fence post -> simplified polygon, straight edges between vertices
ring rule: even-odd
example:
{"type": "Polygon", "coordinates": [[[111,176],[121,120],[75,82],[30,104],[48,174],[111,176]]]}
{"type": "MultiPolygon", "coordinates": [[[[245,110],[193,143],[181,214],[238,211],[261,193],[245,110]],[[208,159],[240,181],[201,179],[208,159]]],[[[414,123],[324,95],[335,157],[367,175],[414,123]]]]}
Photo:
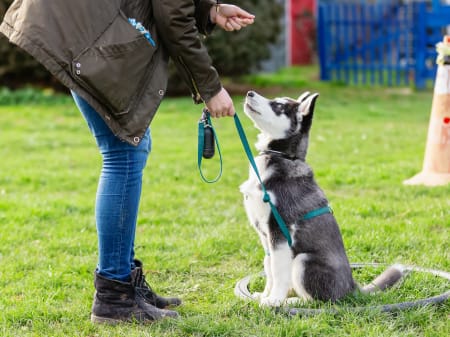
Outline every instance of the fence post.
{"type": "Polygon", "coordinates": [[[415,84],[416,88],[421,89],[425,88],[426,84],[426,51],[427,47],[426,43],[427,39],[427,11],[425,2],[413,2],[414,10],[414,21],[415,23],[414,28],[415,32],[414,37],[415,35],[414,44],[414,53],[413,57],[415,60],[414,70],[415,84]]]}

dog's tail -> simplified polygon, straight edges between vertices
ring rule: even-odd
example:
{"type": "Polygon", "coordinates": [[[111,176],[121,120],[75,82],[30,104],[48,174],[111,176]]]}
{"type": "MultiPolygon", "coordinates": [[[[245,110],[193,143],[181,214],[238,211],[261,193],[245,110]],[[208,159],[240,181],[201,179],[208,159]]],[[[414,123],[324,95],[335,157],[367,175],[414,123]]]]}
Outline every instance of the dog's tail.
{"type": "Polygon", "coordinates": [[[403,265],[399,264],[394,264],[388,268],[382,273],[378,276],[370,283],[361,288],[361,291],[366,294],[369,294],[377,292],[382,291],[395,285],[406,275],[407,271],[403,265]]]}

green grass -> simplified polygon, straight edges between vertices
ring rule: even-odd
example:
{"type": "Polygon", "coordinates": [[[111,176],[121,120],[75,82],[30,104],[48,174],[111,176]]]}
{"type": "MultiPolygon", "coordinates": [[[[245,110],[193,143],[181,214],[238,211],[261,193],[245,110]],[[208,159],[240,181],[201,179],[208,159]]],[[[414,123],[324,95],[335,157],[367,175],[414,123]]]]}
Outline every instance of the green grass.
{"type": "MultiPolygon", "coordinates": [[[[234,284],[244,276],[258,273],[262,268],[263,251],[253,230],[248,224],[238,187],[248,175],[248,163],[231,119],[213,120],[220,139],[224,163],[223,177],[216,185],[201,182],[196,164],[197,121],[202,107],[193,105],[189,98],[165,99],[152,125],[153,149],[146,169],[136,243],[136,255],[144,261],[149,281],[156,290],[164,294],[181,295],[185,304],[179,309],[182,319],[159,322],[148,326],[124,325],[113,327],[91,325],[89,318],[93,292],[93,272],[96,262],[96,235],[93,217],[93,206],[101,159],[84,121],[71,100],[58,97],[31,104],[0,105],[0,336],[321,336],[444,336],[449,334],[449,303],[388,314],[379,312],[324,314],[312,317],[289,317],[236,298],[233,293],[234,284]]],[[[258,86],[271,95],[298,96],[303,90],[320,91],[314,119],[308,160],[333,207],[341,229],[349,257],[352,262],[402,263],[450,271],[449,246],[450,209],[449,186],[432,188],[404,186],[401,182],[421,170],[432,98],[432,91],[415,92],[409,89],[347,87],[315,81],[315,71],[300,68],[283,71],[271,77],[259,78],[258,86]]],[[[450,287],[441,280],[420,274],[411,276],[398,288],[371,298],[349,298],[341,305],[377,304],[432,295],[450,287]]],[[[250,142],[254,143],[257,133],[241,111],[244,92],[233,98],[250,142]]],[[[218,168],[216,158],[204,161],[205,174],[213,178],[218,168]]],[[[376,271],[356,272],[355,277],[364,284],[376,271]]]]}

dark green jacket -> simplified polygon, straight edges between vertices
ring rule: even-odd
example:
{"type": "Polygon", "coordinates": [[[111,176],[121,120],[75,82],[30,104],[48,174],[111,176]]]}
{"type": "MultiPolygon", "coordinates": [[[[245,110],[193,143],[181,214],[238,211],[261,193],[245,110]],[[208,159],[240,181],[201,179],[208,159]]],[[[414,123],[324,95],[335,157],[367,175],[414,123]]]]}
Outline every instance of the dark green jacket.
{"type": "Polygon", "coordinates": [[[118,137],[137,146],[151,121],[165,93],[168,76],[168,56],[172,57],[183,78],[190,88],[196,102],[207,101],[221,90],[218,76],[198,33],[207,34],[212,28],[209,18],[209,10],[216,2],[209,0],[61,0],[56,1],[40,0],[16,0],[9,8],[0,27],[0,31],[13,43],[24,49],[45,66],[54,76],[89,102],[118,137]],[[128,22],[129,17],[143,23],[149,31],[154,42],[154,46],[128,22]]]}

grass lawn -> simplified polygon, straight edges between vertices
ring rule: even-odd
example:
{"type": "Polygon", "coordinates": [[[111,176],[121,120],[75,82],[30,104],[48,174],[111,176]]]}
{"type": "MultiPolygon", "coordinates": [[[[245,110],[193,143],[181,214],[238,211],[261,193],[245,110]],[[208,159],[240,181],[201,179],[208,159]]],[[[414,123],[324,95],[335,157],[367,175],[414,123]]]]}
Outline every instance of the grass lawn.
{"type": "MultiPolygon", "coordinates": [[[[338,315],[322,314],[311,317],[290,317],[236,298],[233,293],[234,284],[244,276],[258,273],[262,268],[263,251],[253,230],[248,224],[238,188],[248,175],[248,163],[231,118],[214,120],[222,151],[224,170],[222,179],[216,184],[202,183],[197,168],[197,122],[202,108],[192,104],[189,98],[171,98],[164,101],[152,125],[153,149],[146,169],[136,243],[136,255],[143,260],[149,282],[158,292],[182,296],[185,304],[178,310],[183,318],[143,326],[128,324],[113,327],[92,325],[89,320],[93,291],[93,273],[96,263],[96,235],[93,213],[94,199],[101,160],[83,119],[70,99],[44,100],[36,104],[0,105],[0,336],[271,336],[444,336],[450,333],[450,303],[393,313],[346,311],[338,315]]],[[[314,169],[317,180],[328,196],[340,225],[349,258],[353,262],[401,263],[449,271],[450,186],[432,188],[404,186],[401,182],[421,170],[432,98],[432,91],[416,92],[410,89],[349,87],[317,82],[310,70],[291,69],[274,76],[248,79],[273,95],[297,96],[304,90],[320,92],[312,128],[308,161],[314,169]]],[[[379,296],[344,301],[341,306],[387,303],[435,295],[449,289],[449,284],[430,276],[412,275],[399,287],[379,296]]],[[[245,117],[241,108],[245,91],[233,98],[251,144],[255,142],[257,132],[245,117]]],[[[204,161],[204,172],[212,178],[219,167],[216,158],[204,161]]],[[[359,282],[365,283],[372,277],[369,273],[354,273],[359,282]]]]}

